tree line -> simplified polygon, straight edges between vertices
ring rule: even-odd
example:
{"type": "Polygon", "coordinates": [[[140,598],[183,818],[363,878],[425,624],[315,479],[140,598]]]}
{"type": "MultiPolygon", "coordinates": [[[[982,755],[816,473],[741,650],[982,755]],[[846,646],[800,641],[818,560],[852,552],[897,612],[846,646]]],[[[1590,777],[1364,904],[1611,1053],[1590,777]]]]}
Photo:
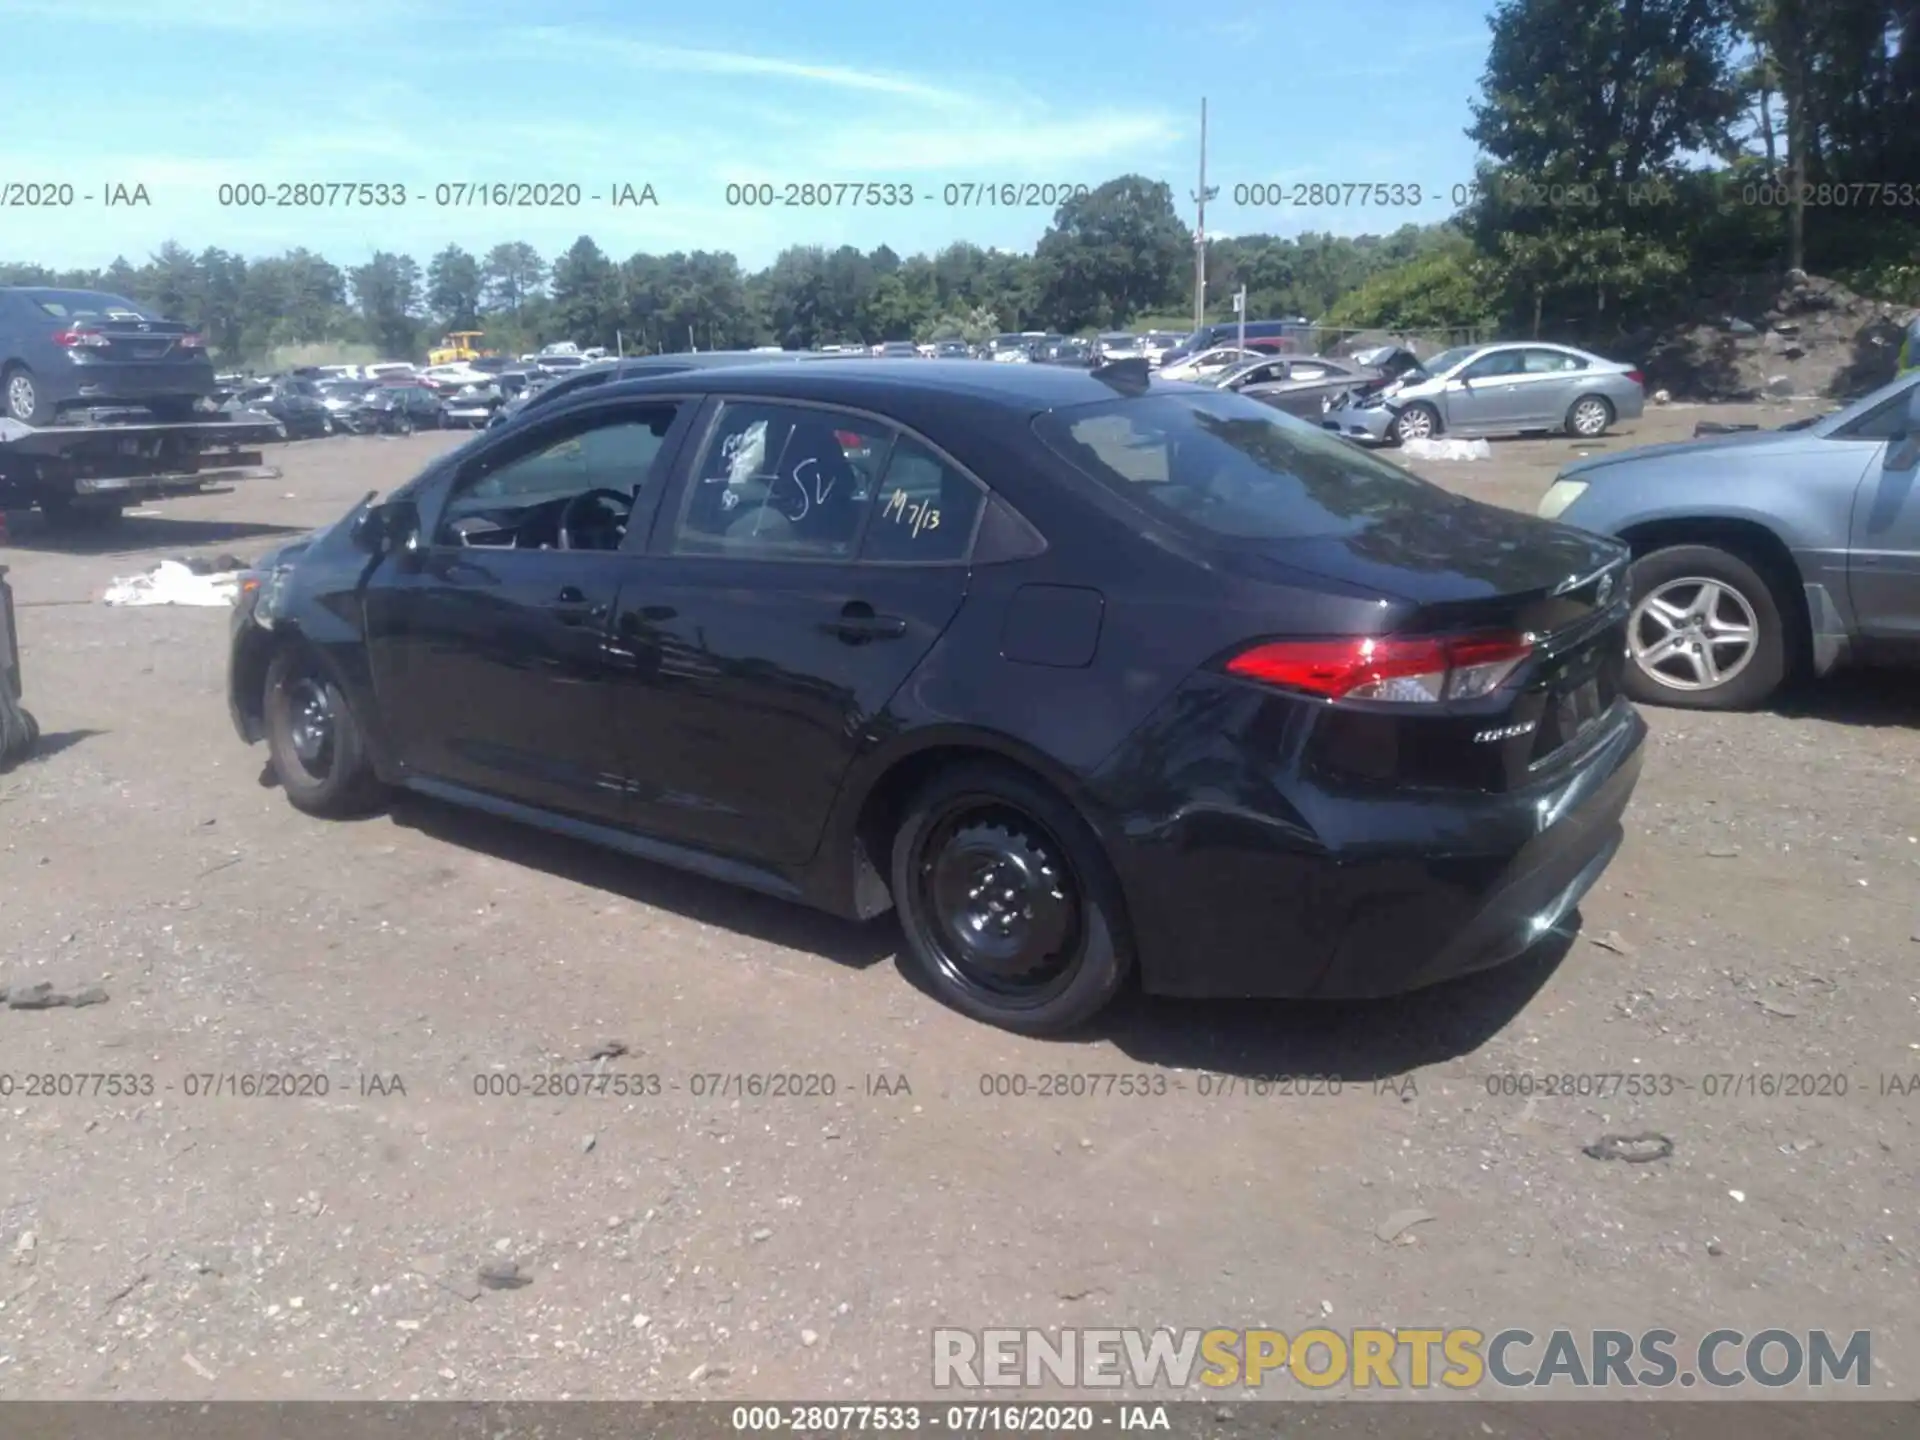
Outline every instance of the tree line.
{"type": "MultiPolygon", "coordinates": [[[[138,266],[123,258],[97,272],[0,263],[0,281],[107,289],[199,325],[222,360],[242,364],[294,346],[362,345],[388,356],[417,356],[446,330],[484,329],[488,345],[516,351],[558,339],[637,351],[981,338],[1001,330],[1046,329],[1067,333],[1121,326],[1150,316],[1185,327],[1194,255],[1193,234],[1178,217],[1169,185],[1133,175],[1116,178],[1063,205],[1037,247],[1028,254],[956,242],[934,254],[902,256],[889,247],[791,247],[757,273],[723,250],[612,258],[588,235],[549,260],[526,242],[499,243],[481,255],[452,244],[425,261],[383,250],[359,266],[343,267],[306,248],[250,259],[214,247],[197,252],[171,242],[138,266]]],[[[1211,276],[1227,292],[1245,282],[1256,313],[1317,315],[1362,282],[1446,244],[1439,227],[1406,227],[1390,236],[1258,236],[1220,241],[1210,247],[1211,276]]]]}
{"type": "MultiPolygon", "coordinates": [[[[1481,152],[1476,178],[1449,221],[1354,237],[1317,233],[1210,240],[1207,259],[1209,318],[1226,318],[1242,284],[1254,316],[1304,315],[1331,325],[1404,329],[1477,325],[1600,345],[1651,321],[1670,320],[1795,267],[1833,276],[1866,292],[1920,306],[1920,0],[1500,0],[1490,20],[1490,45],[1469,134],[1481,152]]],[[[955,243],[931,255],[902,256],[889,247],[791,247],[757,273],[723,250],[613,258],[586,235],[556,257],[512,241],[478,254],[454,245],[425,260],[387,251],[346,269],[305,248],[262,258],[168,244],[139,266],[121,258],[100,273],[0,264],[0,281],[100,286],[200,324],[224,361],[250,363],[291,345],[361,344],[391,356],[416,356],[445,329],[483,329],[500,349],[519,350],[559,338],[638,351],[980,337],[997,330],[1083,331],[1190,321],[1194,241],[1168,183],[1129,173],[1068,199],[1030,253],[955,243]]]]}

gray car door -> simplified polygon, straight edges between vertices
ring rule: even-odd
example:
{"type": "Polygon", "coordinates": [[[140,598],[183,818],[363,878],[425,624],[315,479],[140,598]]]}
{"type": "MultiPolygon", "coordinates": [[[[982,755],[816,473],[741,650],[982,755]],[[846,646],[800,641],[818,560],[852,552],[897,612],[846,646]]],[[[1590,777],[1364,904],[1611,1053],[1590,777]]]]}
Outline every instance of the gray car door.
{"type": "Polygon", "coordinates": [[[1522,351],[1522,375],[1517,378],[1516,400],[1512,417],[1515,422],[1530,427],[1557,427],[1565,421],[1586,363],[1564,351],[1542,347],[1522,351]]]}
{"type": "Polygon", "coordinates": [[[1526,398],[1522,394],[1522,351],[1506,350],[1486,355],[1467,366],[1461,374],[1447,384],[1443,397],[1447,430],[1458,435],[1489,434],[1512,430],[1519,424],[1518,413],[1526,398]]]}
{"type": "Polygon", "coordinates": [[[1881,449],[1857,489],[1853,506],[1848,563],[1848,591],[1860,632],[1874,640],[1920,641],[1920,384],[1915,384],[1846,427],[1845,440],[1865,444],[1878,439],[1881,449]]]}

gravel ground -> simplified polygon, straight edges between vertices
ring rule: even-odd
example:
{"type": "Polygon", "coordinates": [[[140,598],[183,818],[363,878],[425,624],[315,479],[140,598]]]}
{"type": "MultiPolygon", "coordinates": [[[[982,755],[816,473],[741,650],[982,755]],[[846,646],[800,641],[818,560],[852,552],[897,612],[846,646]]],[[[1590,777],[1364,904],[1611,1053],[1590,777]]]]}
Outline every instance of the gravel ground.
{"type": "MultiPolygon", "coordinates": [[[[1872,1329],[1875,1396],[1920,1397],[1915,1120],[1919,1113],[1920,684],[1906,674],[1844,676],[1757,716],[1658,714],[1623,853],[1584,907],[1581,934],[1549,955],[1399,1002],[1342,1007],[1132,1002],[1092,1039],[1030,1042],[963,1021],[907,983],[890,921],[858,927],[424,803],[360,824],[322,824],[294,813],[228,727],[224,612],[110,609],[96,602],[107,580],[176,554],[252,553],[406,477],[451,436],[283,446],[284,479],[158,505],[90,554],[15,516],[10,550],[29,701],[48,734],[41,756],[0,778],[0,983],[103,988],[105,1004],[0,1012],[0,1073],[127,1076],[130,1093],[0,1101],[0,1397],[506,1399],[930,1396],[934,1326],[1582,1326],[1872,1329]],[[1674,1076],[1672,1094],[1520,1095],[1501,1076],[1674,1076]],[[745,1072],[820,1076],[804,1098],[712,1096],[700,1077],[745,1072]],[[484,1096],[536,1074],[626,1076],[624,1096],[484,1096]],[[1636,1166],[1586,1156],[1600,1135],[1652,1130],[1672,1138],[1671,1158],[1636,1166]],[[324,1095],[205,1095],[232,1073],[325,1076],[324,1095]],[[1145,1094],[1039,1097],[1041,1075],[1141,1077],[1145,1094]],[[1776,1076],[1843,1076],[1846,1094],[1786,1095],[1776,1076]],[[1025,1077],[1028,1095],[989,1095],[996,1077],[1025,1077]]],[[[1425,467],[1449,486],[1529,508],[1573,445],[1549,440],[1497,445],[1495,461],[1425,467]]],[[[1612,446],[1684,436],[1706,411],[1656,410],[1612,446]]]]}

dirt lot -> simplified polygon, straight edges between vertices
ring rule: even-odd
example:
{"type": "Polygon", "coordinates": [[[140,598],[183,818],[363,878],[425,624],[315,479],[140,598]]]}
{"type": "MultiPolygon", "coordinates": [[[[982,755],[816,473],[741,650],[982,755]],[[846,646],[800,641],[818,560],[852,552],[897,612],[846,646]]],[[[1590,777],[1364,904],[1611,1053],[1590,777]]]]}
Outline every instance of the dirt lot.
{"type": "MultiPolygon", "coordinates": [[[[864,1397],[929,1395],[933,1326],[1583,1326],[1873,1329],[1876,1395],[1920,1397],[1919,1104],[1881,1079],[1920,1077],[1920,685],[1907,675],[1845,677],[1759,716],[1658,714],[1625,850],[1584,909],[1581,936],[1543,958],[1400,1002],[1350,1007],[1133,1003],[1097,1037],[1067,1045],[1013,1039],[944,1011],[902,978],[890,921],[860,928],[421,803],[358,825],[297,816],[230,731],[223,699],[224,611],[108,609],[95,601],[109,579],[171,554],[257,551],[405,478],[449,436],[285,446],[285,480],[165,504],[85,554],[16,517],[11,549],[29,700],[48,733],[43,755],[0,779],[0,979],[106,988],[104,1005],[0,1015],[0,1073],[151,1076],[151,1095],[0,1100],[0,1397],[864,1397]],[[486,1099],[512,1077],[602,1071],[661,1076],[659,1095],[486,1099]],[[1501,1075],[1675,1075],[1666,1097],[1503,1095],[1501,1075]],[[833,1076],[831,1098],[713,1098],[696,1076],[749,1072],[833,1076]],[[209,1098],[195,1075],[322,1072],[326,1096],[209,1098]],[[1167,1077],[1165,1094],[1040,1097],[1041,1075],[1167,1077]],[[1639,1166],[1581,1153],[1606,1132],[1668,1134],[1672,1158],[1639,1166]],[[1772,1076],[1845,1076],[1845,1096],[1786,1097],[1772,1076]],[[477,1267],[507,1260],[532,1283],[482,1289],[477,1267]],[[1382,1222],[1411,1208],[1431,1216],[1389,1243],[1382,1222]],[[1339,1085],[1253,1086],[1249,1077],[1320,1075],[1339,1085]],[[995,1077],[1028,1077],[1026,1097],[983,1095],[995,1077]]],[[[1497,445],[1495,461],[1427,467],[1460,490],[1529,508],[1573,446],[1565,439],[1497,445]]],[[[1655,411],[1611,446],[1682,437],[1705,410],[1655,411]]]]}

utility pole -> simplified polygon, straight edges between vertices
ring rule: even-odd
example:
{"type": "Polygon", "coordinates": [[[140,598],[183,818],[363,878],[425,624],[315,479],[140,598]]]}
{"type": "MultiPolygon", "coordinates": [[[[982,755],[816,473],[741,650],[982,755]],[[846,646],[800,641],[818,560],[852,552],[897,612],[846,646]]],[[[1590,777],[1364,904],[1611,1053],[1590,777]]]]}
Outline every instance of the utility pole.
{"type": "Polygon", "coordinates": [[[1199,188],[1191,195],[1198,207],[1195,242],[1194,324],[1196,331],[1205,324],[1206,286],[1206,251],[1205,222],[1206,202],[1218,195],[1218,186],[1208,187],[1206,175],[1207,136],[1207,100],[1203,97],[1201,105],[1199,188]]]}

